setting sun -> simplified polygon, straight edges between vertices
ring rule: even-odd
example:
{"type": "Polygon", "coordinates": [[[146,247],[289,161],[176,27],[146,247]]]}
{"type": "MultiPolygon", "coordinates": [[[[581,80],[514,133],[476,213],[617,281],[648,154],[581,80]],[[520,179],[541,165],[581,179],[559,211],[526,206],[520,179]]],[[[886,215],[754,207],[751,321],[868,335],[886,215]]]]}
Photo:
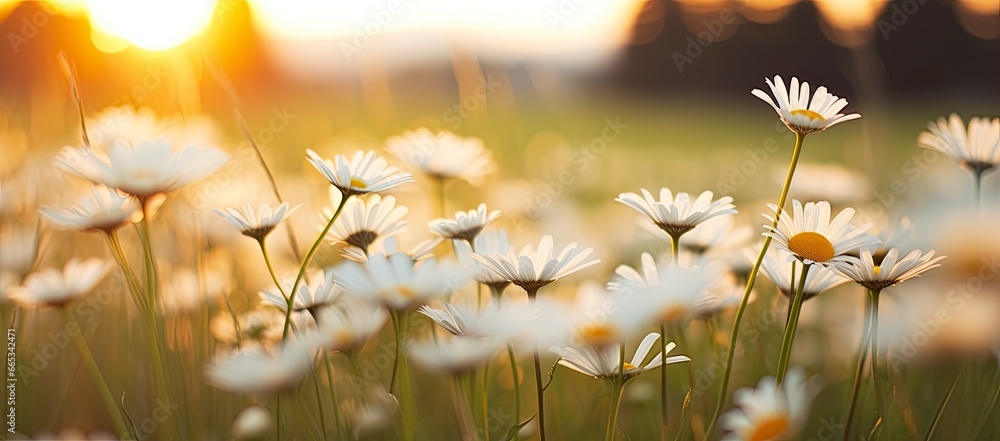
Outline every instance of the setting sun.
{"type": "Polygon", "coordinates": [[[140,1],[118,0],[93,0],[87,5],[93,25],[102,33],[123,39],[140,48],[157,51],[176,47],[205,30],[210,23],[216,2],[212,0],[182,0],[170,1],[150,0],[140,1]]]}

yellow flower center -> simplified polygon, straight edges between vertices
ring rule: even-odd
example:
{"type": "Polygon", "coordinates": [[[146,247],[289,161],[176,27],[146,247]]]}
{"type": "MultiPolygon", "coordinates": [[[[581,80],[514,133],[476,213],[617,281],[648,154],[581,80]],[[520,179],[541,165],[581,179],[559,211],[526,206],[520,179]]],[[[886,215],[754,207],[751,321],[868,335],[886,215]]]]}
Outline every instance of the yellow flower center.
{"type": "Polygon", "coordinates": [[[634,365],[630,363],[626,362],[623,366],[623,371],[628,371],[637,369],[638,368],[634,365]]]}
{"type": "Polygon", "coordinates": [[[881,269],[879,265],[875,265],[874,268],[874,275],[878,276],[880,272],[880,268],[881,269]]]}
{"type": "Polygon", "coordinates": [[[672,305],[664,310],[660,316],[661,323],[671,323],[675,322],[683,317],[686,312],[686,308],[678,305],[672,305]]]}
{"type": "Polygon", "coordinates": [[[613,328],[606,324],[598,324],[600,325],[587,326],[583,326],[580,332],[580,336],[584,342],[592,345],[599,346],[610,344],[614,337],[614,332],[613,328]]]}
{"type": "Polygon", "coordinates": [[[363,181],[357,178],[352,177],[349,184],[352,188],[363,189],[367,188],[367,184],[363,181]]]}
{"type": "Polygon", "coordinates": [[[766,441],[776,439],[785,432],[789,425],[788,419],[782,415],[778,415],[767,418],[760,422],[750,431],[749,435],[746,439],[749,441],[766,441]]]}
{"type": "Polygon", "coordinates": [[[810,120],[814,120],[825,121],[824,117],[818,113],[807,109],[796,109],[789,112],[793,115],[803,115],[808,116],[810,120]]]}
{"type": "Polygon", "coordinates": [[[402,285],[398,285],[396,288],[398,294],[407,299],[412,299],[417,295],[410,287],[402,285]]]}
{"type": "Polygon", "coordinates": [[[791,251],[802,258],[817,262],[825,262],[831,259],[835,256],[834,248],[831,242],[824,236],[815,232],[808,231],[797,234],[789,239],[788,246],[791,251]]]}

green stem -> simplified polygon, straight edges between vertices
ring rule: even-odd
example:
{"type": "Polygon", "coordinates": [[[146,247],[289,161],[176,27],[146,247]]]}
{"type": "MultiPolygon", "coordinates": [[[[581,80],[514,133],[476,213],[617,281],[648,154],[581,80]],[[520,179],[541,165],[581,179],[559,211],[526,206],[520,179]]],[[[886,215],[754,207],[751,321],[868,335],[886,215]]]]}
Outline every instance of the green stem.
{"type": "Polygon", "coordinates": [[[926,441],[931,440],[938,426],[940,419],[956,388],[966,369],[964,367],[956,377],[948,392],[944,397],[935,412],[935,415],[924,439],[926,441]]]}
{"type": "MultiPolygon", "coordinates": [[[[408,371],[408,367],[407,358],[401,349],[407,338],[408,320],[408,316],[405,311],[393,312],[396,334],[396,354],[394,366],[394,372],[398,370],[400,380],[399,389],[399,400],[402,411],[403,423],[403,439],[408,441],[414,439],[415,435],[416,421],[416,416],[412,401],[412,391],[408,371]]],[[[392,391],[392,385],[389,390],[392,391]]]]}
{"type": "Polygon", "coordinates": [[[122,437],[128,435],[129,431],[124,419],[119,411],[113,395],[92,354],[82,334],[82,329],[76,319],[68,308],[61,308],[68,326],[76,327],[77,332],[69,332],[70,335],[80,354],[99,393],[108,413],[111,417],[117,431],[122,437]]]}
{"type": "MultiPolygon", "coordinates": [[[[519,369],[512,342],[507,344],[507,349],[513,381],[514,407],[514,425],[518,424],[520,421],[520,380],[518,371],[519,369]]],[[[514,437],[515,441],[519,440],[519,432],[515,432],[514,437]]]]}
{"type": "Polygon", "coordinates": [[[107,239],[113,255],[126,280],[129,290],[138,309],[144,314],[148,307],[147,303],[142,294],[143,291],[133,270],[126,257],[116,230],[112,230],[105,235],[107,239]]]}
{"type": "Polygon", "coordinates": [[[884,425],[886,416],[886,408],[882,391],[880,373],[878,369],[878,323],[880,290],[869,290],[871,298],[872,306],[872,322],[870,336],[870,348],[871,368],[878,410],[880,425],[884,425]]]}
{"type": "Polygon", "coordinates": [[[666,339],[665,324],[661,323],[659,327],[660,336],[659,343],[662,363],[660,369],[660,397],[661,419],[661,439],[665,440],[668,439],[669,420],[667,386],[666,361],[666,339]]]}
{"type": "Polygon", "coordinates": [[[796,289],[792,303],[791,314],[788,322],[786,326],[783,338],[776,377],[777,384],[781,384],[788,370],[792,348],[803,301],[804,293],[804,288],[808,273],[811,268],[812,264],[804,264],[797,289],[796,289]]]}
{"type": "Polygon", "coordinates": [[[977,424],[972,436],[971,439],[979,439],[979,435],[985,426],[988,421],[991,421],[990,417],[1000,397],[1000,384],[998,384],[998,388],[994,394],[992,399],[985,412],[977,424]]]}
{"type": "MultiPolygon", "coordinates": [[[[273,268],[271,260],[268,253],[264,239],[257,240],[258,241],[265,264],[272,279],[279,291],[287,303],[289,300],[289,296],[285,291],[273,268]]],[[[289,309],[292,305],[288,305],[289,309]]]]}
{"type": "Polygon", "coordinates": [[[314,369],[311,374],[312,378],[313,378],[315,394],[317,402],[317,406],[319,413],[319,420],[322,433],[322,438],[327,441],[328,437],[328,433],[326,427],[325,414],[324,407],[319,379],[317,372],[314,369]]]}
{"type": "Polygon", "coordinates": [[[276,426],[276,435],[275,439],[279,440],[283,439],[282,434],[283,434],[282,427],[282,418],[281,399],[282,395],[278,394],[276,398],[275,406],[276,426]]]}
{"type": "Polygon", "coordinates": [[[482,395],[481,399],[482,407],[481,411],[482,415],[482,427],[485,441],[489,441],[490,439],[488,408],[489,389],[490,383],[489,379],[490,363],[488,361],[483,369],[483,376],[482,395]]]}
{"type": "Polygon", "coordinates": [[[855,377],[853,383],[850,404],[844,430],[843,440],[848,441],[850,435],[854,413],[856,405],[868,349],[872,313],[871,309],[872,305],[871,297],[866,295],[865,308],[865,315],[862,335],[859,346],[855,377]]]}
{"type": "MultiPolygon", "coordinates": [[[[726,400],[735,354],[736,345],[742,319],[749,301],[749,296],[755,282],[766,252],[773,238],[767,236],[748,277],[744,294],[734,320],[725,370],[722,379],[722,384],[716,406],[703,438],[709,439],[726,400]]],[[[772,224],[772,228],[776,227],[783,209],[802,147],[805,135],[797,133],[794,147],[787,175],[780,194],[774,220],[772,224]]]]}
{"type": "MultiPolygon", "coordinates": [[[[533,345],[533,364],[535,376],[537,407],[537,411],[539,426],[540,441],[545,441],[546,437],[545,432],[544,390],[540,362],[540,357],[537,345],[533,345]]],[[[539,289],[527,290],[527,294],[530,306],[533,307],[539,289]]]]}
{"type": "MultiPolygon", "coordinates": [[[[289,305],[294,304],[294,300],[299,286],[312,259],[332,226],[342,211],[348,199],[354,195],[344,194],[335,212],[309,250],[301,265],[288,299],[289,305]]],[[[292,307],[288,307],[286,311],[285,319],[282,336],[283,341],[287,337],[291,320],[292,307]]]]}
{"type": "Polygon", "coordinates": [[[611,400],[609,403],[609,411],[606,435],[606,441],[613,441],[615,437],[615,431],[625,379],[625,342],[623,341],[620,346],[619,351],[618,373],[612,381],[611,388],[611,400]]]}
{"type": "Polygon", "coordinates": [[[342,419],[339,412],[339,401],[336,392],[336,386],[334,382],[329,354],[325,351],[323,351],[324,364],[327,378],[329,384],[331,400],[333,405],[333,415],[335,420],[338,439],[342,436],[342,419]]]}
{"type": "Polygon", "coordinates": [[[974,176],[974,190],[975,204],[978,213],[981,209],[981,189],[982,177],[983,171],[979,170],[973,172],[974,176]]]}

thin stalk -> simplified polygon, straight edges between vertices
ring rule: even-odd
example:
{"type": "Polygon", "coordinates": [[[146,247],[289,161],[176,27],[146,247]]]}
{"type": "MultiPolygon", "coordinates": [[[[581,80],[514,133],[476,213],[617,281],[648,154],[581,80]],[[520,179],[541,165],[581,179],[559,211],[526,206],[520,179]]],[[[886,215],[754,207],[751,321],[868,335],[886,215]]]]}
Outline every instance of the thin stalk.
{"type": "Polygon", "coordinates": [[[319,420],[322,433],[322,438],[327,441],[328,437],[328,433],[326,427],[325,414],[324,407],[319,380],[317,372],[314,369],[311,374],[312,378],[313,378],[315,394],[319,413],[319,420]]]}
{"type": "Polygon", "coordinates": [[[983,170],[977,170],[973,172],[974,178],[974,191],[975,203],[977,212],[981,211],[981,204],[982,178],[983,170]]]}
{"type": "Polygon", "coordinates": [[[858,357],[848,413],[847,420],[845,424],[843,440],[848,441],[851,430],[854,412],[856,405],[868,349],[872,313],[871,309],[872,305],[871,297],[866,295],[865,308],[865,315],[862,336],[859,344],[858,357]]]}
{"type": "Polygon", "coordinates": [[[281,403],[281,399],[282,395],[278,394],[276,398],[275,406],[276,424],[276,435],[275,439],[278,440],[282,439],[282,420],[281,403]]]}
{"type": "Polygon", "coordinates": [[[963,368],[956,377],[953,383],[937,408],[933,419],[924,438],[925,441],[931,440],[938,426],[940,419],[954,392],[959,382],[967,368],[963,368]]]}
{"type": "MultiPolygon", "coordinates": [[[[740,305],[735,316],[725,370],[722,379],[722,384],[716,406],[703,438],[709,439],[726,400],[741,321],[747,307],[750,293],[754,285],[766,252],[773,238],[767,236],[747,280],[745,291],[740,305]]],[[[797,133],[794,147],[788,170],[779,198],[772,228],[776,227],[783,209],[802,147],[805,135],[797,133]]]]}
{"type": "MultiPolygon", "coordinates": [[[[264,239],[257,240],[258,241],[265,264],[272,279],[285,301],[288,302],[289,298],[275,272],[273,268],[272,264],[264,239]]],[[[290,304],[286,307],[291,308],[290,304]]]]}
{"type": "Polygon", "coordinates": [[[884,399],[882,392],[880,374],[878,368],[878,326],[879,300],[880,290],[869,290],[871,298],[872,306],[872,322],[870,336],[871,364],[871,368],[879,417],[883,425],[885,423],[886,409],[884,399]]]}
{"type": "MultiPolygon", "coordinates": [[[[294,304],[294,300],[299,286],[312,259],[332,226],[342,211],[347,201],[352,195],[348,194],[344,194],[335,212],[320,234],[314,242],[302,263],[288,298],[289,305],[294,304]]],[[[285,319],[282,336],[283,341],[287,336],[291,320],[292,307],[288,307],[286,311],[285,319]]]]}
{"type": "Polygon", "coordinates": [[[991,421],[990,417],[1000,397],[1000,384],[997,389],[993,396],[993,397],[984,414],[981,418],[977,424],[972,436],[971,439],[979,439],[979,435],[985,426],[988,421],[991,421]]]}
{"type": "MultiPolygon", "coordinates": [[[[114,398],[107,383],[98,366],[82,334],[82,331],[69,333],[83,360],[105,406],[107,411],[111,417],[117,431],[122,436],[129,434],[128,427],[118,408],[114,398]]],[[[61,308],[68,326],[74,326],[78,331],[82,329],[76,319],[68,308],[61,308]]]]}
{"type": "Polygon", "coordinates": [[[625,345],[623,341],[620,346],[619,355],[618,373],[611,383],[611,400],[609,403],[609,411],[605,441],[613,441],[615,437],[615,431],[625,379],[624,377],[625,353],[625,345]]]}
{"type": "MultiPolygon", "coordinates": [[[[540,357],[537,345],[533,344],[533,364],[535,376],[536,389],[537,409],[539,428],[540,440],[545,441],[546,437],[545,432],[544,392],[540,361],[540,357]]],[[[535,300],[538,292],[538,288],[527,291],[528,300],[530,305],[534,306],[535,300]]]]}
{"type": "Polygon", "coordinates": [[[338,439],[342,436],[342,420],[339,411],[339,401],[336,392],[336,387],[333,378],[331,364],[328,352],[323,351],[324,363],[326,374],[330,389],[330,395],[333,406],[333,415],[335,420],[338,439]]]}
{"type": "Polygon", "coordinates": [[[143,291],[133,270],[126,257],[116,230],[111,230],[105,235],[107,239],[113,255],[126,280],[130,292],[136,305],[140,312],[144,313],[148,306],[142,294],[143,291]]]}
{"type": "MultiPolygon", "coordinates": [[[[514,425],[518,424],[520,421],[520,381],[518,371],[519,369],[512,343],[508,343],[507,350],[513,379],[514,409],[514,425]]],[[[514,441],[519,440],[519,432],[514,435],[514,441]]]]}
{"type": "Polygon", "coordinates": [[[666,355],[666,326],[661,322],[659,329],[661,337],[659,341],[662,363],[660,369],[660,397],[661,419],[661,439],[665,440],[668,439],[669,419],[667,392],[666,355]]]}
{"type": "Polygon", "coordinates": [[[780,384],[785,376],[789,366],[791,353],[798,322],[801,311],[804,294],[804,288],[808,273],[811,268],[811,264],[804,264],[797,289],[796,290],[792,304],[791,315],[785,329],[779,358],[778,369],[776,376],[777,383],[780,384]]]}
{"type": "Polygon", "coordinates": [[[489,421],[488,412],[489,410],[488,405],[490,381],[489,380],[490,362],[488,361],[483,369],[483,373],[482,395],[481,399],[482,407],[481,411],[482,415],[482,427],[485,441],[490,441],[489,421]]]}
{"type": "Polygon", "coordinates": [[[459,422],[460,432],[463,440],[476,440],[474,425],[470,411],[469,406],[466,402],[465,395],[461,389],[464,389],[464,381],[460,372],[453,375],[452,388],[452,400],[455,410],[456,416],[459,422]]]}

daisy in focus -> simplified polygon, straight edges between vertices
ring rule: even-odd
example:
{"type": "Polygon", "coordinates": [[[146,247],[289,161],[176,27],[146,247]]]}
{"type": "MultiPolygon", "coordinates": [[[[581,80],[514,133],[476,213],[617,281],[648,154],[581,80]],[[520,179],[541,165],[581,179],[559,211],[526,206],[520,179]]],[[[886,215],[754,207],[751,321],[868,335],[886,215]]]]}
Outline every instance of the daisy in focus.
{"type": "Polygon", "coordinates": [[[408,131],[387,140],[387,150],[401,160],[437,179],[462,179],[478,187],[485,177],[495,172],[496,166],[490,153],[479,138],[464,138],[447,131],[434,133],[425,128],[412,131],[408,131]]]}
{"type": "Polygon", "coordinates": [[[807,420],[812,401],[819,391],[815,379],[807,380],[801,367],[796,366],[789,370],[788,375],[779,386],[774,377],[767,377],[761,380],[755,389],[743,388],[736,391],[733,396],[734,404],[738,407],[721,416],[720,422],[726,433],[721,439],[728,441],[754,441],[796,439],[807,420]]]}
{"type": "Polygon", "coordinates": [[[787,90],[781,76],[775,76],[773,84],[770,78],[765,80],[774,98],[759,89],[753,89],[752,94],[771,105],[774,109],[783,123],[792,131],[802,136],[823,131],[839,123],[859,118],[860,114],[850,114],[846,115],[839,113],[848,104],[847,100],[828,93],[827,88],[823,86],[818,87],[811,97],[809,82],[800,83],[797,78],[793,77],[787,90]]]}
{"type": "Polygon", "coordinates": [[[50,268],[34,272],[27,276],[20,287],[11,288],[9,295],[10,299],[23,305],[36,306],[61,307],[78,298],[89,293],[101,281],[111,268],[111,263],[98,258],[93,258],[83,261],[73,259],[69,260],[62,270],[50,268]]]}
{"type": "Polygon", "coordinates": [[[85,196],[77,200],[76,204],[65,209],[60,209],[44,206],[39,209],[40,214],[51,223],[57,227],[67,229],[76,229],[84,231],[100,231],[109,233],[130,223],[136,223],[142,219],[142,214],[138,200],[133,197],[124,195],[112,189],[102,186],[96,186],[89,197],[85,196]]]}
{"type": "MultiPolygon", "coordinates": [[[[612,380],[621,373],[626,381],[642,373],[659,367],[663,364],[672,364],[692,361],[688,356],[673,356],[664,358],[662,353],[657,353],[647,364],[643,364],[649,352],[660,337],[658,333],[650,333],[641,342],[629,362],[625,362],[624,366],[620,366],[620,354],[621,348],[618,343],[598,347],[586,345],[579,347],[551,347],[550,351],[560,356],[559,364],[570,369],[597,379],[612,380]]],[[[671,342],[666,345],[667,354],[675,348],[676,344],[671,342]]]]}
{"type": "Polygon", "coordinates": [[[389,166],[385,158],[377,157],[373,151],[357,151],[351,159],[343,155],[336,155],[333,160],[320,157],[314,150],[306,149],[307,160],[335,187],[341,192],[344,197],[388,190],[405,183],[414,182],[410,174],[401,172],[398,168],[389,166]]]}
{"type": "Polygon", "coordinates": [[[710,191],[703,192],[696,199],[692,200],[690,194],[681,192],[675,195],[667,188],[661,188],[658,199],[646,189],[641,189],[642,196],[632,193],[622,193],[615,200],[629,206],[647,217],[656,225],[672,237],[676,238],[693,229],[701,223],[715,217],[737,213],[732,203],[733,199],[728,196],[713,200],[714,194],[710,191]]]}
{"type": "Polygon", "coordinates": [[[470,244],[475,245],[473,241],[486,226],[498,218],[501,214],[499,210],[495,210],[487,212],[487,208],[486,204],[481,204],[474,210],[470,210],[467,212],[457,212],[454,219],[436,219],[431,221],[428,226],[432,232],[446,239],[457,240],[464,240],[470,244]]]}
{"type": "Polygon", "coordinates": [[[599,259],[587,260],[593,250],[589,248],[582,249],[575,243],[568,244],[557,256],[553,255],[554,248],[552,236],[545,235],[541,240],[536,251],[528,245],[518,253],[497,254],[487,255],[474,252],[473,257],[481,263],[488,270],[525,290],[532,297],[543,287],[571,274],[598,263],[599,259]]]}
{"type": "MultiPolygon", "coordinates": [[[[402,220],[409,210],[404,206],[396,206],[396,199],[392,196],[383,197],[377,194],[373,194],[363,197],[357,197],[349,199],[345,202],[341,215],[335,221],[326,237],[336,243],[343,243],[357,248],[367,255],[370,245],[381,238],[404,231],[406,222],[402,220]]],[[[325,208],[322,215],[323,225],[328,224],[335,213],[325,208]]]]}
{"type": "Polygon", "coordinates": [[[866,248],[861,250],[860,258],[837,262],[832,265],[833,269],[868,289],[874,291],[878,291],[919,276],[923,273],[940,266],[940,262],[946,256],[935,256],[934,250],[925,253],[918,249],[911,251],[901,258],[899,257],[900,251],[895,248],[890,249],[880,263],[876,263],[871,250],[866,248]]]}
{"type": "Polygon", "coordinates": [[[272,209],[269,205],[263,204],[256,212],[249,203],[239,209],[233,208],[227,208],[225,212],[218,210],[214,210],[224,221],[240,230],[241,234],[261,242],[277,225],[283,221],[301,206],[300,204],[290,208],[289,203],[285,202],[279,205],[277,209],[272,209]]]}
{"type": "MultiPolygon", "coordinates": [[[[873,226],[869,223],[859,227],[853,227],[848,224],[856,211],[851,208],[845,208],[831,221],[831,206],[827,201],[809,202],[804,206],[797,200],[793,200],[792,216],[781,216],[776,228],[765,225],[768,230],[764,235],[773,238],[778,248],[790,252],[793,258],[807,264],[827,265],[834,262],[849,259],[848,254],[861,248],[879,246],[880,240],[865,232],[873,226]]],[[[775,215],[763,215],[767,220],[773,222],[780,210],[775,204],[768,204],[775,215]]]]}

